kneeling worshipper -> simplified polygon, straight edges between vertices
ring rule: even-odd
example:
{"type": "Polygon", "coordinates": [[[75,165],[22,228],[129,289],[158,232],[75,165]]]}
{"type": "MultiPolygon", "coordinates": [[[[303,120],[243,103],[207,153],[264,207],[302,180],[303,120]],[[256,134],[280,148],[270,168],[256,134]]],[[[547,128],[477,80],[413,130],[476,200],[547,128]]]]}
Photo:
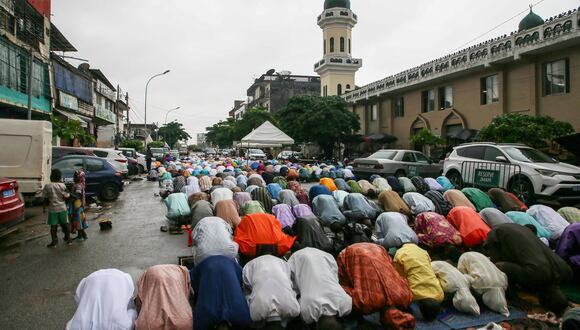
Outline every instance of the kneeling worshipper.
{"type": "Polygon", "coordinates": [[[221,200],[215,204],[215,215],[223,220],[231,226],[234,231],[239,223],[240,219],[239,213],[237,205],[234,200],[221,200]]]}
{"type": "Polygon", "coordinates": [[[580,281],[580,223],[575,223],[568,226],[564,231],[559,241],[556,249],[556,253],[566,261],[571,267],[573,271],[575,277],[575,281],[580,281]]]}
{"type": "Polygon", "coordinates": [[[341,327],[336,318],[350,314],[352,307],[352,299],[339,284],[338,275],[338,266],[332,255],[314,248],[304,248],[291,256],[288,262],[290,268],[294,286],[297,290],[299,298],[300,312],[303,321],[307,324],[318,323],[318,328],[331,329],[340,329],[341,327]]]}
{"type": "Polygon", "coordinates": [[[292,319],[300,316],[300,307],[292,284],[290,267],[286,261],[280,258],[270,255],[262,255],[252,260],[245,265],[243,269],[243,284],[252,320],[254,321],[254,325],[274,329],[278,328],[280,329],[285,328],[288,322],[292,319]]]}
{"type": "Polygon", "coordinates": [[[404,193],[415,192],[417,192],[417,189],[413,184],[410,178],[404,177],[399,177],[398,179],[402,187],[403,187],[404,193]]]}
{"type": "Polygon", "coordinates": [[[308,247],[319,249],[330,253],[334,253],[333,242],[326,234],[320,222],[316,216],[312,214],[299,217],[297,217],[292,229],[296,236],[296,240],[293,249],[293,251],[308,247]]]}
{"type": "Polygon", "coordinates": [[[381,213],[379,209],[375,208],[367,199],[366,197],[361,194],[357,193],[352,193],[345,197],[344,202],[344,210],[343,214],[350,220],[360,222],[364,220],[369,220],[373,222],[376,220],[377,216],[381,213]]]}
{"type": "Polygon", "coordinates": [[[444,198],[450,202],[454,207],[462,206],[472,208],[475,212],[476,208],[475,207],[464,194],[464,193],[459,190],[453,189],[449,190],[447,190],[444,194],[444,198]]]}
{"type": "Polygon", "coordinates": [[[346,218],[344,214],[339,210],[337,204],[332,195],[318,195],[312,202],[314,214],[319,218],[324,226],[330,227],[335,223],[341,226],[346,223],[346,218]]]}
{"type": "Polygon", "coordinates": [[[470,290],[470,280],[456,268],[448,262],[442,261],[434,261],[430,264],[438,279],[445,294],[453,295],[452,301],[453,305],[458,311],[478,316],[480,313],[480,308],[475,298],[470,290]]]}
{"type": "Polygon", "coordinates": [[[408,224],[408,218],[403,214],[396,212],[385,212],[378,217],[375,224],[375,232],[377,239],[376,243],[383,246],[387,249],[392,248],[398,248],[407,243],[418,243],[418,238],[416,233],[412,230],[408,224]]]}
{"type": "Polygon", "coordinates": [[[383,326],[390,329],[413,329],[415,325],[415,320],[412,314],[401,311],[408,309],[412,302],[413,296],[407,280],[397,273],[393,265],[392,261],[385,248],[373,243],[358,243],[345,248],[339,255],[337,260],[339,281],[345,292],[352,297],[353,311],[362,315],[366,315],[378,312],[383,326]]]}
{"type": "Polygon", "coordinates": [[[458,262],[458,270],[465,275],[469,280],[471,288],[478,294],[482,296],[483,303],[491,310],[506,316],[510,316],[505,295],[508,285],[508,280],[506,275],[501,271],[483,254],[476,252],[468,252],[462,254],[458,262]]]}
{"type": "Polygon", "coordinates": [[[295,205],[301,204],[300,203],[296,197],[295,193],[291,190],[287,189],[286,190],[282,190],[278,195],[278,202],[281,204],[286,204],[292,207],[297,206],[295,205]]]}
{"type": "Polygon", "coordinates": [[[576,223],[580,222],[580,211],[578,208],[572,207],[563,207],[558,210],[558,213],[565,219],[570,223],[576,223]]]}
{"type": "Polygon", "coordinates": [[[427,321],[433,321],[438,315],[441,309],[441,303],[444,299],[444,292],[431,266],[431,259],[428,253],[415,244],[411,243],[407,243],[397,250],[393,262],[395,268],[399,274],[408,280],[413,296],[413,300],[418,303],[423,319],[427,321]]]}
{"type": "Polygon", "coordinates": [[[492,229],[487,238],[484,246],[492,260],[501,271],[507,275],[509,282],[509,291],[514,290],[518,286],[533,292],[537,292],[542,306],[557,314],[563,311],[568,305],[568,301],[559,286],[572,278],[572,271],[569,265],[535,236],[531,229],[517,224],[503,224],[492,229]]]}
{"type": "Polygon", "coordinates": [[[544,228],[550,233],[550,240],[554,241],[558,240],[566,228],[570,224],[563,217],[551,208],[547,206],[543,205],[533,205],[525,212],[530,215],[544,228]]]}
{"type": "Polygon", "coordinates": [[[267,252],[277,256],[283,256],[289,251],[293,245],[296,238],[286,235],[282,230],[282,225],[274,216],[269,214],[260,213],[258,214],[250,214],[243,217],[235,232],[234,240],[239,246],[240,253],[246,257],[251,258],[267,252]]]}
{"type": "Polygon", "coordinates": [[[495,207],[489,195],[477,188],[465,188],[460,191],[472,202],[472,204],[476,207],[476,211],[479,212],[486,208],[495,207]]]}
{"type": "Polygon", "coordinates": [[[549,240],[551,233],[549,232],[535,220],[535,218],[525,212],[515,211],[510,211],[505,214],[512,222],[518,224],[522,226],[527,226],[534,228],[534,233],[549,247],[549,240]]]}
{"type": "Polygon", "coordinates": [[[569,309],[564,315],[562,318],[562,322],[561,327],[562,330],[576,330],[580,329],[580,307],[576,307],[576,308],[569,309]]]}
{"type": "Polygon", "coordinates": [[[484,221],[489,227],[493,228],[499,225],[507,223],[512,223],[514,222],[501,211],[495,208],[486,208],[482,210],[481,209],[480,214],[481,217],[484,221]]]}
{"type": "Polygon", "coordinates": [[[196,265],[200,264],[204,259],[210,256],[219,255],[226,256],[232,259],[236,259],[238,255],[238,244],[233,241],[233,232],[232,227],[219,217],[208,217],[201,220],[195,227],[192,232],[193,247],[192,248],[194,263],[196,265]]]}
{"type": "Polygon", "coordinates": [[[242,270],[238,263],[230,258],[223,256],[210,256],[204,260],[201,264],[197,265],[190,271],[191,283],[194,294],[194,298],[193,317],[194,321],[193,330],[219,329],[236,329],[249,327],[252,323],[249,308],[244,296],[242,289],[242,270]]]}
{"type": "Polygon", "coordinates": [[[75,299],[77,306],[76,312],[72,318],[66,325],[66,330],[81,329],[110,329],[129,330],[133,329],[137,313],[134,307],[133,300],[134,286],[133,281],[130,275],[115,269],[106,269],[97,271],[82,279],[76,290],[75,299]]]}
{"type": "Polygon", "coordinates": [[[403,199],[408,206],[411,210],[412,214],[415,216],[421,213],[426,212],[435,212],[436,208],[434,204],[430,199],[419,193],[413,192],[403,194],[403,199]]]}
{"type": "Polygon", "coordinates": [[[479,245],[484,242],[490,230],[489,226],[484,222],[476,211],[469,207],[460,206],[458,207],[454,207],[450,212],[447,218],[452,225],[458,230],[461,235],[464,246],[471,248],[479,245]]]}
{"type": "Polygon", "coordinates": [[[272,212],[272,208],[274,204],[272,197],[269,191],[265,188],[260,187],[251,191],[252,200],[260,202],[264,208],[266,212],[270,213],[272,212]]]}
{"type": "Polygon", "coordinates": [[[501,212],[505,213],[511,211],[521,211],[521,207],[514,199],[507,195],[503,189],[499,188],[493,188],[488,190],[488,194],[496,205],[498,206],[501,212]]]}
{"type": "Polygon", "coordinates": [[[455,245],[453,246],[461,245],[463,241],[460,234],[443,215],[432,212],[426,212],[418,215],[415,220],[415,231],[421,244],[430,248],[442,248],[449,245],[455,245]]]}
{"type": "Polygon", "coordinates": [[[186,267],[175,265],[158,265],[148,268],[141,276],[138,283],[138,291],[136,299],[136,303],[139,314],[135,324],[135,330],[145,329],[182,330],[190,330],[193,326],[193,319],[192,312],[189,302],[191,287],[189,272],[186,267]]]}
{"type": "Polygon", "coordinates": [[[212,217],[214,214],[214,208],[212,204],[208,201],[204,200],[198,200],[192,204],[191,209],[191,222],[192,228],[195,228],[199,222],[203,219],[207,217],[212,217]]]}
{"type": "Polygon", "coordinates": [[[285,204],[278,204],[273,207],[272,212],[276,218],[282,224],[282,228],[291,228],[293,225],[296,219],[293,213],[292,214],[292,209],[289,205],[285,204]]]}
{"type": "Polygon", "coordinates": [[[384,191],[379,195],[378,199],[378,203],[381,208],[386,212],[398,212],[403,214],[409,217],[411,216],[411,211],[409,207],[403,200],[396,191],[384,191]]]}

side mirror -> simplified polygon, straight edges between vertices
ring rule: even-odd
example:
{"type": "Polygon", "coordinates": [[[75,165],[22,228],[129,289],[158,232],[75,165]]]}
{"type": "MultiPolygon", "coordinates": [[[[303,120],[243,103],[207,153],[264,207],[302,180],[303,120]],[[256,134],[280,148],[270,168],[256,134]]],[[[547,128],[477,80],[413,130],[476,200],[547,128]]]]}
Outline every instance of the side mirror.
{"type": "Polygon", "coordinates": [[[495,158],[496,162],[504,163],[508,163],[508,159],[507,161],[506,157],[502,156],[498,156],[495,158]]]}

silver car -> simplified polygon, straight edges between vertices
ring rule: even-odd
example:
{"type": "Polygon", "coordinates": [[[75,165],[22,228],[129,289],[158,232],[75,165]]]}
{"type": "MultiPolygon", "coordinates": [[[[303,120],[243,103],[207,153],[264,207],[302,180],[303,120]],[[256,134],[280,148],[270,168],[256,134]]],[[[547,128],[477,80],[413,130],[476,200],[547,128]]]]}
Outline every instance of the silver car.
{"type": "Polygon", "coordinates": [[[369,177],[374,174],[380,175],[384,177],[393,175],[398,177],[403,176],[411,177],[415,176],[430,177],[438,177],[442,172],[442,165],[435,163],[421,152],[409,150],[380,150],[366,158],[355,159],[353,166],[355,175],[362,177],[369,177]]]}

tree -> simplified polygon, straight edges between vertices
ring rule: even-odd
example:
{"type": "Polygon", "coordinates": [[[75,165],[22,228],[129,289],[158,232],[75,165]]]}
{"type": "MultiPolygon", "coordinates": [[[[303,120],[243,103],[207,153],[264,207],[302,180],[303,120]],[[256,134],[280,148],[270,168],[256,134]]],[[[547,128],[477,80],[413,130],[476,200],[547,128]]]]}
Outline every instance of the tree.
{"type": "Polygon", "coordinates": [[[231,147],[234,140],[232,139],[233,125],[235,124],[234,120],[230,118],[226,121],[221,121],[217,123],[212,126],[207,128],[206,139],[210,144],[218,146],[221,148],[231,147]]]}
{"type": "Polygon", "coordinates": [[[134,140],[125,140],[121,145],[121,147],[126,148],[132,148],[136,150],[137,151],[142,151],[144,146],[143,142],[142,141],[134,140]]]}
{"type": "Polygon", "coordinates": [[[95,137],[87,133],[85,129],[81,126],[81,122],[77,120],[62,120],[54,116],[52,120],[53,130],[53,136],[57,136],[61,138],[72,142],[76,139],[81,146],[91,145],[95,143],[95,137]]]}
{"type": "Polygon", "coordinates": [[[546,146],[546,143],[556,138],[574,133],[573,127],[570,123],[557,121],[550,117],[546,116],[532,116],[513,113],[500,115],[496,117],[485,127],[478,134],[477,139],[481,141],[487,141],[499,143],[523,143],[538,148],[546,146]]]}
{"type": "Polygon", "coordinates": [[[264,123],[264,122],[269,121],[277,127],[277,121],[273,114],[266,109],[257,107],[250,109],[244,113],[242,119],[235,121],[232,127],[232,141],[239,141],[247,135],[252,131],[264,123]]]}
{"type": "Polygon", "coordinates": [[[191,139],[191,137],[185,130],[182,124],[176,121],[169,122],[171,123],[166,124],[158,130],[158,135],[163,138],[164,141],[172,148],[178,141],[191,139]]]}
{"type": "Polygon", "coordinates": [[[353,132],[360,129],[359,116],[348,111],[346,102],[341,98],[337,96],[329,97],[324,97],[308,95],[295,96],[291,98],[287,106],[279,111],[276,116],[282,130],[299,142],[316,142],[324,151],[325,157],[330,158],[337,143],[344,142],[353,132]]]}
{"type": "Polygon", "coordinates": [[[197,145],[192,144],[192,145],[187,145],[188,151],[193,152],[199,152],[203,151],[202,148],[201,148],[197,145]]]}
{"type": "Polygon", "coordinates": [[[153,141],[149,143],[148,142],[148,147],[155,148],[160,148],[164,147],[164,143],[161,141],[153,141]]]}
{"type": "MultiPolygon", "coordinates": [[[[429,131],[431,130],[424,128],[418,132],[414,134],[411,138],[411,144],[420,147],[425,151],[426,147],[433,147],[444,144],[445,140],[443,138],[436,136],[429,131]]],[[[430,148],[427,148],[426,154],[430,154],[430,148]]]]}

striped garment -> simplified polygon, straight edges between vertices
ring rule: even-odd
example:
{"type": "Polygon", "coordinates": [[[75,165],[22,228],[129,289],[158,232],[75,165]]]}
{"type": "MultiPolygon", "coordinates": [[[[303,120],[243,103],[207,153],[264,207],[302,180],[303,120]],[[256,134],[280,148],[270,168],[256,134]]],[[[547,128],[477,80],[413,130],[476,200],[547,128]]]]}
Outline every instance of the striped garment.
{"type": "Polygon", "coordinates": [[[271,194],[270,193],[267,189],[262,187],[259,187],[252,190],[251,193],[252,198],[254,201],[258,201],[264,206],[264,210],[268,213],[272,213],[272,208],[274,205],[271,194]]]}

